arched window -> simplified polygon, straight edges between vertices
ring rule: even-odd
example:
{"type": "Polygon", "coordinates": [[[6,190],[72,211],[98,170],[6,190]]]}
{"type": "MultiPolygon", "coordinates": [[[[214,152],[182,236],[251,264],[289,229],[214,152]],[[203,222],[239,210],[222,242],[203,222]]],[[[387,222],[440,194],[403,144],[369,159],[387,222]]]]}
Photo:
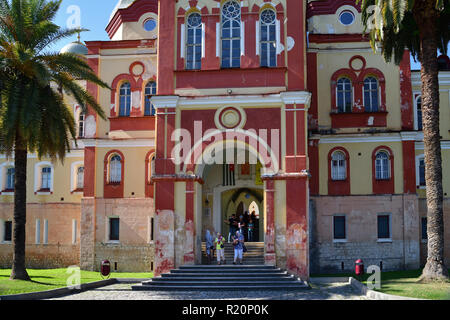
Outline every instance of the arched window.
{"type": "Polygon", "coordinates": [[[261,66],[266,67],[275,67],[276,65],[276,15],[274,11],[270,9],[266,9],[261,12],[260,20],[261,30],[261,37],[260,41],[261,45],[261,66]]]}
{"type": "Polygon", "coordinates": [[[241,8],[238,2],[234,1],[227,1],[222,8],[222,32],[221,36],[222,44],[222,68],[240,68],[241,44],[241,8]]]}
{"type": "Polygon", "coordinates": [[[83,189],[84,187],[84,167],[82,166],[77,169],[76,181],[77,185],[76,184],[77,189],[83,189]]]}
{"type": "Polygon", "coordinates": [[[42,190],[46,190],[51,188],[51,167],[43,167],[41,170],[41,188],[42,190]]]}
{"type": "Polygon", "coordinates": [[[155,81],[152,81],[148,82],[145,88],[145,111],[144,115],[147,116],[151,116],[155,115],[155,109],[153,105],[150,100],[152,95],[156,95],[157,89],[157,85],[155,81]]]}
{"type": "Polygon", "coordinates": [[[122,161],[121,157],[119,155],[115,155],[111,157],[109,165],[109,182],[114,184],[119,183],[121,183],[122,179],[122,165],[121,161],[122,161]]]}
{"type": "Polygon", "coordinates": [[[7,169],[5,189],[8,190],[12,190],[14,189],[15,181],[15,168],[11,167],[7,169]]]}
{"type": "Polygon", "coordinates": [[[353,100],[352,97],[353,94],[352,89],[352,84],[349,78],[340,78],[337,82],[336,92],[337,96],[337,105],[338,111],[339,113],[350,112],[352,111],[353,100]]]}
{"type": "Polygon", "coordinates": [[[130,116],[131,106],[131,87],[130,83],[126,82],[126,83],[122,84],[120,88],[119,99],[119,116],[130,116]]]}
{"type": "Polygon", "coordinates": [[[85,115],[83,111],[81,111],[79,116],[78,123],[78,136],[79,138],[83,138],[84,137],[85,127],[85,115]]]}
{"type": "Polygon", "coordinates": [[[376,180],[389,180],[390,178],[390,163],[389,154],[385,151],[380,151],[376,154],[375,161],[375,174],[376,180]]]}
{"type": "Polygon", "coordinates": [[[377,112],[379,109],[379,98],[378,81],[376,78],[372,77],[367,77],[364,81],[364,103],[365,111],[368,112],[377,112]]]}
{"type": "Polygon", "coordinates": [[[187,21],[187,33],[186,50],[187,54],[186,59],[186,68],[191,70],[196,69],[201,69],[202,47],[202,24],[201,15],[198,13],[193,13],[188,16],[187,21]]]}
{"type": "Polygon", "coordinates": [[[336,151],[332,154],[331,161],[331,176],[332,180],[338,181],[341,180],[346,180],[347,176],[347,168],[346,157],[344,153],[340,151],[336,151]]]}

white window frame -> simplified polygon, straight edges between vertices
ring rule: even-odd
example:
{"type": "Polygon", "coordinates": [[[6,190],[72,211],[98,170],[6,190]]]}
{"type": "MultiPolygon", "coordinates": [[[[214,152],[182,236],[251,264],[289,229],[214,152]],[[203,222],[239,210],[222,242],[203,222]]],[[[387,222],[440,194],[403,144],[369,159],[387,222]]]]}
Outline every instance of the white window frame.
{"type": "Polygon", "coordinates": [[[84,167],[84,161],[76,161],[71,164],[71,171],[70,182],[71,190],[69,190],[73,193],[83,193],[81,192],[76,192],[74,191],[78,189],[77,186],[77,182],[78,184],[77,177],[78,168],[80,167],[84,167]]]}
{"type": "Polygon", "coordinates": [[[35,244],[40,244],[41,242],[40,243],[41,229],[40,231],[41,226],[40,219],[36,219],[35,222],[35,244]]]}
{"type": "MultiPolygon", "coordinates": [[[[223,3],[221,7],[220,16],[220,21],[218,39],[220,51],[220,56],[221,60],[220,64],[222,69],[226,69],[241,68],[241,57],[245,55],[245,24],[242,20],[242,9],[240,0],[228,0],[223,3]],[[233,54],[232,56],[233,48],[233,41],[239,39],[235,38],[230,33],[230,37],[225,39],[229,39],[230,43],[230,66],[226,67],[223,66],[223,47],[222,49],[223,39],[222,37],[224,20],[223,7],[230,2],[234,2],[239,5],[240,9],[239,17],[240,29],[240,37],[239,35],[240,45],[239,67],[233,67],[233,54]]],[[[231,27],[231,33],[233,28],[231,27]]],[[[229,20],[233,21],[234,19],[229,20]]]]}
{"type": "Polygon", "coordinates": [[[344,95],[343,97],[344,103],[344,111],[342,112],[340,112],[339,107],[339,90],[338,85],[339,87],[339,81],[344,80],[344,79],[349,81],[350,83],[350,91],[351,95],[350,108],[350,113],[352,112],[354,101],[354,88],[352,80],[347,77],[340,77],[336,82],[336,107],[337,113],[348,113],[348,111],[345,111],[346,107],[345,108],[346,102],[346,98],[345,100],[346,95],[345,93],[347,92],[344,87],[344,91],[342,91],[344,95]]]}
{"type": "MultiPolygon", "coordinates": [[[[387,181],[392,179],[391,165],[391,161],[392,161],[390,152],[384,149],[381,149],[376,152],[374,161],[373,165],[375,166],[375,180],[380,181],[387,181]],[[387,156],[387,166],[388,178],[377,178],[377,157],[379,153],[385,153],[387,156]]],[[[380,172],[384,172],[383,170],[380,172]]]]}
{"type": "Polygon", "coordinates": [[[392,242],[392,213],[389,213],[385,212],[383,213],[378,213],[377,215],[376,226],[376,230],[377,242],[381,243],[386,242],[392,242]],[[388,221],[389,225],[389,238],[378,238],[378,217],[380,216],[387,216],[389,217],[388,221]]]}
{"type": "Polygon", "coordinates": [[[114,153],[110,155],[110,156],[107,163],[107,183],[110,184],[120,184],[122,183],[124,178],[122,175],[122,173],[123,159],[121,155],[117,153],[114,153]],[[112,159],[116,156],[118,156],[120,159],[119,164],[120,162],[120,180],[118,181],[112,181],[112,172],[111,167],[112,159]]]}
{"type": "Polygon", "coordinates": [[[128,117],[131,115],[133,94],[132,90],[131,83],[127,81],[123,81],[118,87],[118,104],[117,102],[118,108],[118,116],[121,117],[128,117]],[[125,114],[121,115],[121,97],[124,96],[129,97],[129,101],[128,98],[125,102],[125,104],[124,108],[125,114]],[[128,96],[128,91],[123,95],[122,94],[122,87],[127,84],[129,85],[129,94],[128,96]],[[128,104],[129,102],[129,114],[127,114],[128,104]]]}
{"type": "Polygon", "coordinates": [[[14,162],[5,162],[1,164],[0,165],[0,194],[6,196],[10,195],[14,195],[14,192],[2,192],[7,189],[6,188],[7,174],[7,170],[10,168],[14,168],[14,162]]]}
{"type": "Polygon", "coordinates": [[[149,80],[145,85],[144,90],[144,116],[155,116],[156,112],[156,110],[150,99],[148,97],[148,95],[156,95],[157,93],[157,82],[153,80],[149,80]],[[150,115],[146,115],[146,111],[147,99],[149,100],[150,106],[150,115]],[[148,88],[151,91],[150,94],[147,93],[148,88]],[[150,87],[151,83],[155,85],[150,87]],[[152,110],[155,112],[151,112],[152,110]],[[154,94],[153,92],[154,90],[154,94]]]}
{"type": "Polygon", "coordinates": [[[346,243],[348,238],[348,228],[347,215],[345,214],[334,214],[332,217],[332,222],[331,224],[332,228],[331,232],[333,241],[333,243],[346,243]],[[335,239],[334,228],[334,218],[337,217],[344,217],[345,223],[345,239],[335,239]]]}
{"type": "Polygon", "coordinates": [[[55,171],[54,167],[52,163],[47,161],[43,161],[35,164],[34,188],[34,192],[38,195],[47,195],[53,193],[54,189],[54,177],[55,171]],[[50,191],[40,191],[41,189],[42,173],[42,168],[44,168],[45,167],[50,167],[51,169],[49,186],[50,191]]]}
{"type": "Polygon", "coordinates": [[[262,35],[261,31],[264,26],[268,31],[271,26],[275,26],[275,39],[268,41],[264,41],[264,44],[269,45],[273,43],[275,46],[275,65],[270,65],[271,57],[269,49],[267,52],[268,65],[263,67],[273,68],[277,66],[279,36],[278,32],[279,30],[279,26],[277,18],[277,14],[276,10],[270,7],[268,7],[260,12],[259,16],[259,20],[257,26],[259,29],[257,35],[259,42],[259,48],[257,52],[260,56],[260,66],[262,66],[261,62],[263,57],[262,56],[262,52],[263,40],[261,39],[262,35]],[[272,11],[275,15],[275,20],[270,24],[265,24],[261,19],[262,13],[267,10],[272,11]]]}
{"type": "Polygon", "coordinates": [[[416,164],[416,187],[419,189],[426,189],[426,186],[421,186],[420,183],[420,162],[421,160],[425,160],[425,155],[423,154],[419,155],[417,155],[415,160],[416,164]]]}
{"type": "Polygon", "coordinates": [[[380,87],[379,80],[374,76],[369,76],[365,78],[364,78],[362,86],[362,94],[364,106],[364,111],[366,112],[378,112],[380,111],[381,101],[380,87]],[[371,96],[372,91],[373,91],[371,87],[369,88],[370,106],[370,110],[366,111],[365,91],[365,81],[370,78],[373,79],[377,82],[376,83],[377,89],[376,87],[378,103],[376,111],[373,110],[373,106],[372,95],[371,96]]]}
{"type": "Polygon", "coordinates": [[[191,15],[196,14],[200,15],[201,20],[202,18],[201,13],[195,11],[190,13],[186,17],[186,24],[181,25],[183,26],[181,31],[184,33],[182,37],[182,45],[184,46],[182,54],[185,59],[185,69],[187,70],[201,70],[202,60],[205,56],[205,25],[202,21],[199,26],[195,27],[190,27],[188,23],[188,20],[191,15]],[[200,58],[200,68],[190,68],[188,69],[187,64],[188,51],[188,46],[194,46],[194,58],[200,58]],[[200,29],[201,37],[201,43],[188,44],[188,33],[190,28],[194,28],[194,39],[195,37],[195,33],[200,29]],[[200,57],[196,57],[195,53],[195,49],[198,45],[201,48],[200,57]]]}

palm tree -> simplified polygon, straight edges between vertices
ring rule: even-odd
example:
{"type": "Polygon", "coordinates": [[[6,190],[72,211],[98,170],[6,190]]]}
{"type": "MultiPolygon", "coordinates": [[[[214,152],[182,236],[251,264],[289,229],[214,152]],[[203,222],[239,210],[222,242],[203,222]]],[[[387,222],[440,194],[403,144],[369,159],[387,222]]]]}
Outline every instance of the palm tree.
{"type": "Polygon", "coordinates": [[[448,271],[444,263],[444,232],[441,143],[439,127],[439,92],[437,50],[446,53],[450,35],[450,0],[356,0],[357,4],[362,2],[362,21],[369,33],[372,49],[376,49],[380,43],[384,59],[389,62],[394,57],[395,63],[399,64],[402,59],[405,49],[409,50],[415,58],[421,62],[422,102],[425,164],[426,168],[426,179],[428,254],[426,265],[422,272],[421,280],[426,281],[448,279],[448,271]]]}
{"type": "Polygon", "coordinates": [[[49,46],[60,40],[85,30],[63,29],[52,22],[63,0],[50,1],[44,0],[0,0],[0,94],[1,98],[0,113],[0,150],[9,156],[14,154],[15,170],[14,226],[13,236],[14,248],[12,271],[10,279],[30,280],[25,265],[26,186],[27,168],[27,153],[36,152],[39,158],[48,157],[54,161],[59,158],[62,162],[66,153],[70,148],[71,139],[76,139],[75,120],[64,100],[63,92],[71,94],[86,112],[87,105],[101,117],[105,117],[100,105],[76,80],[86,80],[102,87],[109,86],[100,80],[82,57],[74,54],[66,53],[54,53],[49,51],[49,46]]]}

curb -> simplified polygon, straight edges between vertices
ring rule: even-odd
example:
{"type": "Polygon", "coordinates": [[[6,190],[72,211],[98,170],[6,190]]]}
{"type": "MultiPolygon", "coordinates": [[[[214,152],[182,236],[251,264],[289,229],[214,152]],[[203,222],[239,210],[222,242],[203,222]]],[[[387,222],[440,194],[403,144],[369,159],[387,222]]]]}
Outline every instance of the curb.
{"type": "Polygon", "coordinates": [[[312,277],[308,280],[312,283],[349,283],[349,278],[347,277],[312,277]]]}
{"type": "Polygon", "coordinates": [[[354,278],[353,277],[349,277],[348,279],[348,283],[354,288],[362,295],[375,300],[427,300],[425,299],[413,298],[409,297],[399,296],[388,294],[383,293],[376,291],[370,289],[366,286],[354,278]]]}
{"type": "Polygon", "coordinates": [[[80,289],[72,289],[68,287],[60,288],[46,291],[27,293],[22,294],[6,295],[0,296],[0,301],[25,300],[38,300],[49,299],[63,296],[68,295],[80,293],[85,291],[107,286],[118,283],[136,283],[147,280],[149,279],[145,278],[139,279],[135,278],[111,278],[111,279],[96,281],[97,282],[85,283],[80,285],[80,289]]]}

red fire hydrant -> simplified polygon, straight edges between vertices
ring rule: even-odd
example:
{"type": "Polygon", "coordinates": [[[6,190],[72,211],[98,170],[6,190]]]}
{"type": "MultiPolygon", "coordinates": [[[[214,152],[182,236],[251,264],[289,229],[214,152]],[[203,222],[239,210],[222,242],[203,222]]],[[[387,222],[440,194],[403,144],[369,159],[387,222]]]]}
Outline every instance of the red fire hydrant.
{"type": "Polygon", "coordinates": [[[361,259],[359,259],[355,261],[355,274],[358,276],[362,276],[364,273],[364,267],[363,260],[361,259]]]}
{"type": "Polygon", "coordinates": [[[111,269],[110,264],[111,263],[107,260],[105,260],[101,262],[101,274],[103,279],[104,277],[109,278],[111,269]]]}

